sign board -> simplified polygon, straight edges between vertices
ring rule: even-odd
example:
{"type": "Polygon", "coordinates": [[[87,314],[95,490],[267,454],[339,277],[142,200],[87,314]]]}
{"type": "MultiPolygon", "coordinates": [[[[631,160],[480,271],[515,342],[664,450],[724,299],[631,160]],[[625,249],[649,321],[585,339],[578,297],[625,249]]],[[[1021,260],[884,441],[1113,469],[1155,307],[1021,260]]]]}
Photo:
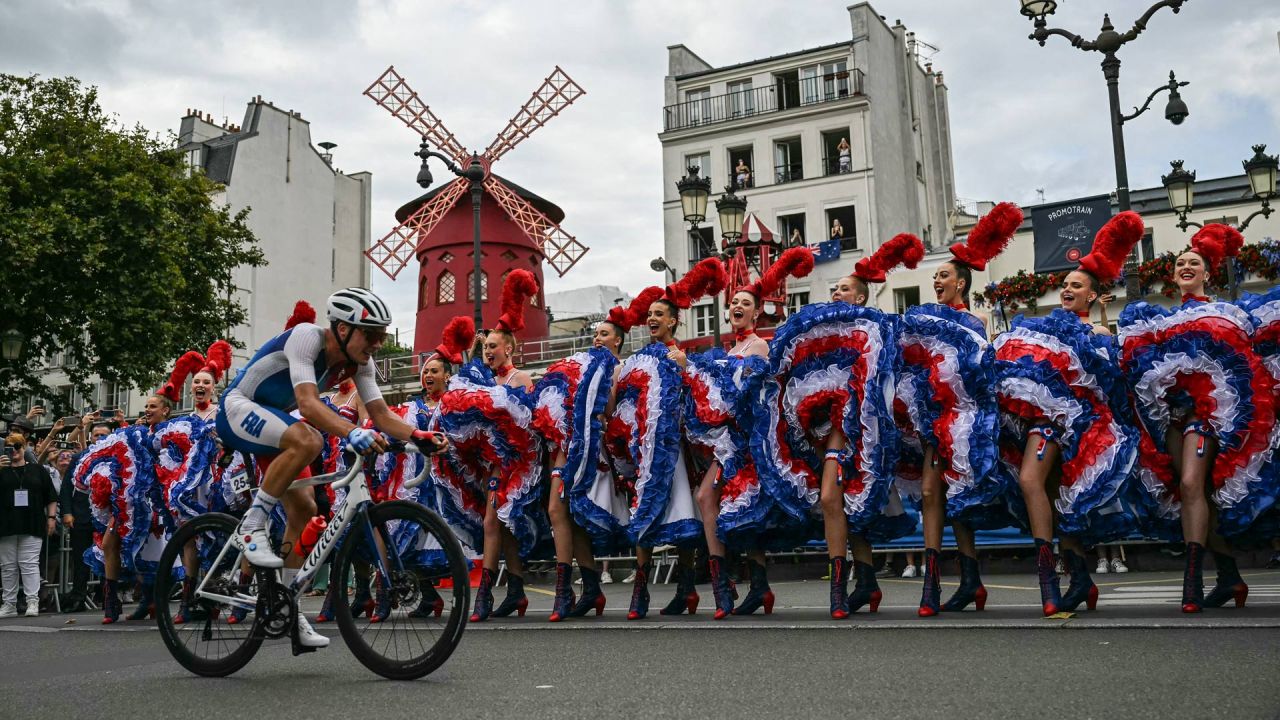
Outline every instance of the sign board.
{"type": "Polygon", "coordinates": [[[1034,272],[1038,274],[1074,269],[1081,258],[1089,252],[1096,234],[1111,217],[1111,206],[1108,194],[1033,208],[1031,212],[1034,241],[1034,272]]]}

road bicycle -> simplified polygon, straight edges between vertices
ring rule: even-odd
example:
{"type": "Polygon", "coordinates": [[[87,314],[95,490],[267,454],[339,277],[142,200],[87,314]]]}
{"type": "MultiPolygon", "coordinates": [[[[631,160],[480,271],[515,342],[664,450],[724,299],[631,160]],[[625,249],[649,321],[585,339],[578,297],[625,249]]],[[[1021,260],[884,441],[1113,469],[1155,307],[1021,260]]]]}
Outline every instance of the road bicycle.
{"type": "MultiPolygon", "coordinates": [[[[332,614],[349,649],[364,666],[384,677],[403,680],[421,678],[443,665],[456,647],[467,624],[470,603],[469,568],[459,541],[437,513],[413,501],[397,500],[373,504],[366,478],[374,460],[349,453],[349,470],[292,482],[291,489],[331,483],[335,489],[346,488],[348,493],[289,585],[281,584],[279,570],[250,567],[232,541],[239,520],[225,513],[205,513],[179,526],[162,552],[156,577],[156,618],[165,645],[181,666],[198,675],[220,677],[236,672],[250,661],[265,640],[290,637],[294,655],[315,650],[299,645],[297,623],[300,595],[336,547],[329,582],[335,589],[332,614]],[[199,548],[199,566],[190,584],[192,616],[183,625],[172,622],[183,587],[183,549],[194,540],[199,548]],[[353,607],[347,589],[353,574],[360,583],[372,577],[371,601],[353,607]],[[232,610],[252,611],[252,621],[228,623],[232,610]]],[[[391,451],[405,453],[402,462],[425,453],[413,444],[392,443],[391,451]]],[[[410,490],[424,481],[430,462],[424,455],[422,472],[404,483],[410,490]]],[[[226,481],[248,487],[247,476],[239,475],[226,481]]]]}

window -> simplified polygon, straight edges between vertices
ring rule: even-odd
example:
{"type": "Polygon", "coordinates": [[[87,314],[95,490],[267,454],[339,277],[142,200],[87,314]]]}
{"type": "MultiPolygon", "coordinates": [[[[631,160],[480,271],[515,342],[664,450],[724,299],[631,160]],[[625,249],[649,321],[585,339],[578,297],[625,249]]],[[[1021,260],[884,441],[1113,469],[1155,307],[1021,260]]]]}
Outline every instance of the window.
{"type": "Polygon", "coordinates": [[[509,249],[503,252],[500,257],[504,260],[508,262],[512,262],[517,259],[517,255],[509,249]]]}
{"type": "Polygon", "coordinates": [[[1154,259],[1155,255],[1153,236],[1153,232],[1151,228],[1147,228],[1139,243],[1140,247],[1140,251],[1139,262],[1145,262],[1154,259]]]}
{"type": "Polygon", "coordinates": [[[821,64],[822,82],[822,92],[824,100],[847,97],[849,93],[849,75],[846,61],[840,61],[821,64]]]}
{"type": "Polygon", "coordinates": [[[728,148],[729,183],[735,190],[754,187],[754,170],[753,147],[749,145],[736,148],[728,148]]]}
{"type": "Polygon", "coordinates": [[[685,169],[696,167],[702,177],[710,177],[711,169],[710,171],[709,153],[701,153],[685,156],[685,169]]]}
{"type": "MultiPolygon", "coordinates": [[[[481,302],[488,301],[488,277],[486,272],[481,271],[480,278],[481,302]]],[[[467,302],[475,302],[474,285],[474,272],[468,272],[467,277],[467,302]]]]}
{"type": "Polygon", "coordinates": [[[436,304],[443,304],[455,302],[456,296],[456,278],[452,273],[446,270],[442,272],[438,278],[436,294],[436,304]]]}
{"type": "Polygon", "coordinates": [[[715,244],[713,228],[709,226],[699,228],[689,235],[689,249],[690,267],[705,258],[714,256],[718,250],[715,244]]]}
{"type": "Polygon", "coordinates": [[[920,290],[918,286],[917,287],[899,288],[894,290],[894,296],[895,312],[900,315],[905,313],[910,308],[920,304],[920,290]]]}
{"type": "Polygon", "coordinates": [[[704,337],[714,335],[714,317],[715,305],[714,304],[707,304],[697,305],[692,308],[694,321],[693,325],[695,337],[704,337]]]}
{"type": "Polygon", "coordinates": [[[800,106],[800,92],[799,73],[795,70],[775,74],[775,89],[777,109],[782,110],[794,108],[800,106]]]}
{"type": "Polygon", "coordinates": [[[776,142],[774,147],[775,151],[775,182],[779,184],[803,179],[802,148],[800,138],[793,138],[776,142]]]}
{"type": "Polygon", "coordinates": [[[856,234],[856,218],[854,205],[834,208],[829,208],[825,211],[827,231],[823,239],[828,240],[839,239],[841,243],[841,251],[844,252],[858,249],[856,234]]]}
{"type": "Polygon", "coordinates": [[[454,257],[452,254],[447,251],[442,253],[439,259],[442,263],[449,263],[453,261],[454,257]]]}
{"type": "Polygon", "coordinates": [[[817,65],[800,68],[799,73],[800,95],[803,104],[811,104],[819,101],[818,67],[817,65]]]}
{"type": "Polygon", "coordinates": [[[751,116],[755,111],[755,102],[751,79],[728,83],[727,87],[730,117],[751,116]]]}
{"type": "Polygon", "coordinates": [[[825,131],[821,134],[823,153],[823,165],[824,175],[831,175],[847,173],[852,171],[852,163],[851,146],[848,139],[851,133],[847,127],[834,130],[825,131]]]}
{"type": "Polygon", "coordinates": [[[419,310],[426,308],[427,304],[428,282],[426,277],[421,277],[419,281],[417,306],[419,310]]]}
{"type": "Polygon", "coordinates": [[[786,215],[779,215],[777,219],[777,225],[779,236],[786,248],[806,243],[806,236],[805,213],[793,213],[786,215]],[[796,230],[800,231],[798,241],[794,238],[796,230]]]}
{"type": "Polygon", "coordinates": [[[810,294],[808,290],[788,293],[787,298],[787,311],[788,315],[794,314],[810,303],[810,294]]]}
{"type": "Polygon", "coordinates": [[[711,121],[711,110],[710,89],[705,87],[697,89],[686,91],[686,99],[688,111],[688,118],[691,126],[711,121]]]}

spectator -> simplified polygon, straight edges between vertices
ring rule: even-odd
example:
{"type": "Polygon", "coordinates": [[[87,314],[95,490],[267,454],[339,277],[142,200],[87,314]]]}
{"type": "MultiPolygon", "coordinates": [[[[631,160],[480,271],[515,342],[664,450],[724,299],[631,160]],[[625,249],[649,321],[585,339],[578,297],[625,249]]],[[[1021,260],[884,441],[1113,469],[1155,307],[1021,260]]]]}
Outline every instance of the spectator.
{"type": "Polygon", "coordinates": [[[4,587],[3,603],[0,607],[0,618],[16,616],[19,575],[27,603],[26,617],[38,616],[40,581],[39,560],[42,538],[52,534],[56,527],[55,511],[57,500],[50,477],[40,466],[26,461],[27,441],[24,435],[15,431],[7,437],[5,454],[0,455],[0,574],[4,587]]]}
{"type": "Polygon", "coordinates": [[[789,241],[789,247],[798,247],[804,245],[804,240],[799,227],[792,228],[792,230],[789,241]]]}
{"type": "MultiPolygon", "coordinates": [[[[18,416],[9,421],[10,431],[20,433],[25,443],[29,443],[35,427],[33,418],[44,414],[44,408],[40,406],[35,406],[28,411],[26,416],[18,416]]],[[[37,463],[37,457],[33,450],[28,446],[25,452],[26,463],[33,465],[37,463]]]]}
{"type": "Polygon", "coordinates": [[[1105,574],[1109,572],[1116,573],[1127,573],[1128,569],[1123,560],[1123,549],[1118,545],[1113,554],[1111,547],[1106,545],[1099,545],[1095,548],[1098,558],[1097,565],[1095,571],[1096,574],[1105,574]]]}
{"type": "Polygon", "coordinates": [[[846,137],[843,137],[837,147],[838,153],[839,169],[839,173],[843,174],[851,171],[851,149],[846,137]]]}
{"type": "Polygon", "coordinates": [[[833,218],[830,239],[839,240],[843,238],[844,230],[840,222],[839,218],[833,218]]]}
{"type": "MultiPolygon", "coordinates": [[[[71,478],[76,466],[73,461],[67,461],[67,468],[63,472],[63,482],[59,494],[59,504],[64,527],[70,530],[72,537],[72,588],[62,612],[83,612],[87,610],[88,590],[88,565],[84,564],[84,553],[93,543],[93,519],[88,502],[88,493],[79,491],[71,478]]],[[[89,446],[112,433],[107,423],[99,423],[93,428],[88,441],[89,446]]],[[[87,429],[94,418],[87,416],[82,421],[82,427],[87,429]]]]}
{"type": "Polygon", "coordinates": [[[740,158],[735,168],[736,189],[746,188],[750,186],[751,176],[751,172],[749,166],[745,163],[745,159],[740,158]]]}

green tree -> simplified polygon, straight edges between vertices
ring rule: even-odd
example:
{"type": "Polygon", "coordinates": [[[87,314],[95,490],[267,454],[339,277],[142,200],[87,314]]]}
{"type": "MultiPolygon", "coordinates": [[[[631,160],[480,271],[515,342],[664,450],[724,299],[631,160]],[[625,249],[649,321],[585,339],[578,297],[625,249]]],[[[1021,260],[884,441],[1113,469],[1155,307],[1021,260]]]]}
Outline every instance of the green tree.
{"type": "Polygon", "coordinates": [[[227,328],[243,322],[247,313],[234,299],[231,270],[239,266],[263,266],[265,259],[245,221],[247,210],[234,215],[213,200],[220,186],[188,167],[172,136],[163,141],[140,126],[125,127],[99,107],[96,89],[71,78],[20,77],[0,74],[0,331],[17,329],[26,339],[22,358],[0,374],[0,398],[16,385],[36,393],[40,358],[63,351],[70,380],[85,388],[90,375],[139,387],[151,387],[184,350],[205,348],[227,328]]]}

